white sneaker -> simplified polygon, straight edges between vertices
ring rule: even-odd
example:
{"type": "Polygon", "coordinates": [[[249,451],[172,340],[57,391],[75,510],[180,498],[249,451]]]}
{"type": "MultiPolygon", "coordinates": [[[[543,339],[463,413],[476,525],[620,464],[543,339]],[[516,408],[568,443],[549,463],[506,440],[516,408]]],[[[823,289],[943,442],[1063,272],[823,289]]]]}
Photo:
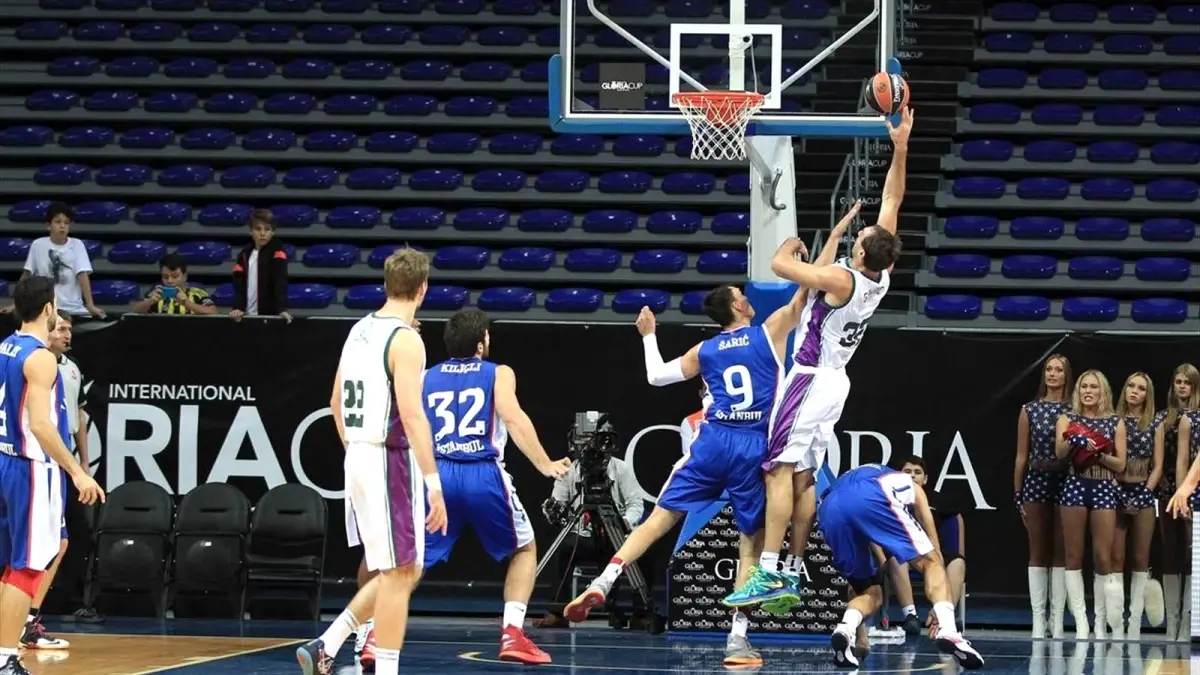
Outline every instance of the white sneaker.
{"type": "Polygon", "coordinates": [[[855,633],[846,624],[837,624],[831,636],[831,644],[834,651],[834,658],[837,665],[844,668],[858,668],[860,663],[853,649],[855,642],[855,633]]]}
{"type": "Polygon", "coordinates": [[[964,669],[978,669],[983,667],[984,659],[963,636],[953,629],[941,628],[936,635],[935,641],[940,651],[953,656],[964,669]]]}

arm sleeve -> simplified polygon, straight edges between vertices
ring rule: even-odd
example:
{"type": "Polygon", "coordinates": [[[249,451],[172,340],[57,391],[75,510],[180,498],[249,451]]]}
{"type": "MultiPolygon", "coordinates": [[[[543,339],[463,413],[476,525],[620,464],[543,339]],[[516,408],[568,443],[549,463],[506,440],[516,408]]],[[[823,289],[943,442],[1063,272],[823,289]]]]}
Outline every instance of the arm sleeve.
{"type": "Polygon", "coordinates": [[[687,380],[682,371],[681,359],[677,358],[669,363],[664,363],[657,344],[656,336],[653,334],[643,337],[647,381],[653,386],[663,386],[687,380]]]}

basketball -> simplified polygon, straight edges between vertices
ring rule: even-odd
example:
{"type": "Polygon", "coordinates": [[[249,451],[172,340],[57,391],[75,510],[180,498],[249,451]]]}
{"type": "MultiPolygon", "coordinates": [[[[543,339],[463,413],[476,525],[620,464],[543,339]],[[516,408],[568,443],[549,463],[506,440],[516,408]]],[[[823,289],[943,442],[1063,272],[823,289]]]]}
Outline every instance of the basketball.
{"type": "Polygon", "coordinates": [[[874,111],[883,115],[893,115],[899,113],[909,102],[909,90],[906,81],[899,75],[880,72],[868,80],[864,93],[865,102],[874,111]]]}

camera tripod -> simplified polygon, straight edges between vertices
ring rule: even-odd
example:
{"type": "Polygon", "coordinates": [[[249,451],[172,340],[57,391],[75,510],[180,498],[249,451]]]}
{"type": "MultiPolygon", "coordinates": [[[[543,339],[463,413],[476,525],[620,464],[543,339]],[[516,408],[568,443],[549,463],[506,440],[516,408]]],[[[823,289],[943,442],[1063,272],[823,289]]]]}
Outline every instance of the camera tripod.
{"type": "MultiPolygon", "coordinates": [[[[627,527],[622,517],[613,504],[588,500],[586,494],[581,503],[574,507],[566,523],[540,560],[537,567],[538,577],[571,532],[581,521],[586,513],[595,533],[597,527],[602,528],[603,532],[614,552],[619,551],[627,536],[627,527]]],[[[647,633],[658,634],[665,630],[665,622],[655,609],[655,604],[649,587],[636,561],[626,568],[625,573],[631,585],[643,601],[647,616],[647,633]]]]}

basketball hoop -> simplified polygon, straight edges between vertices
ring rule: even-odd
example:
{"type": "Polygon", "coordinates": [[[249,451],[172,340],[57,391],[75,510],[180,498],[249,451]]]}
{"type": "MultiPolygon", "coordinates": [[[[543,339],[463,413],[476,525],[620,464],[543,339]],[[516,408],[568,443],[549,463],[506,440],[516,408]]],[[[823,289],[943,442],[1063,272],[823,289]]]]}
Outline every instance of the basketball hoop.
{"type": "Polygon", "coordinates": [[[723,91],[706,91],[702,92],[681,92],[672,95],[672,100],[679,108],[689,124],[693,140],[691,158],[698,160],[746,160],[746,131],[750,118],[762,109],[766,96],[753,92],[723,91]]]}

